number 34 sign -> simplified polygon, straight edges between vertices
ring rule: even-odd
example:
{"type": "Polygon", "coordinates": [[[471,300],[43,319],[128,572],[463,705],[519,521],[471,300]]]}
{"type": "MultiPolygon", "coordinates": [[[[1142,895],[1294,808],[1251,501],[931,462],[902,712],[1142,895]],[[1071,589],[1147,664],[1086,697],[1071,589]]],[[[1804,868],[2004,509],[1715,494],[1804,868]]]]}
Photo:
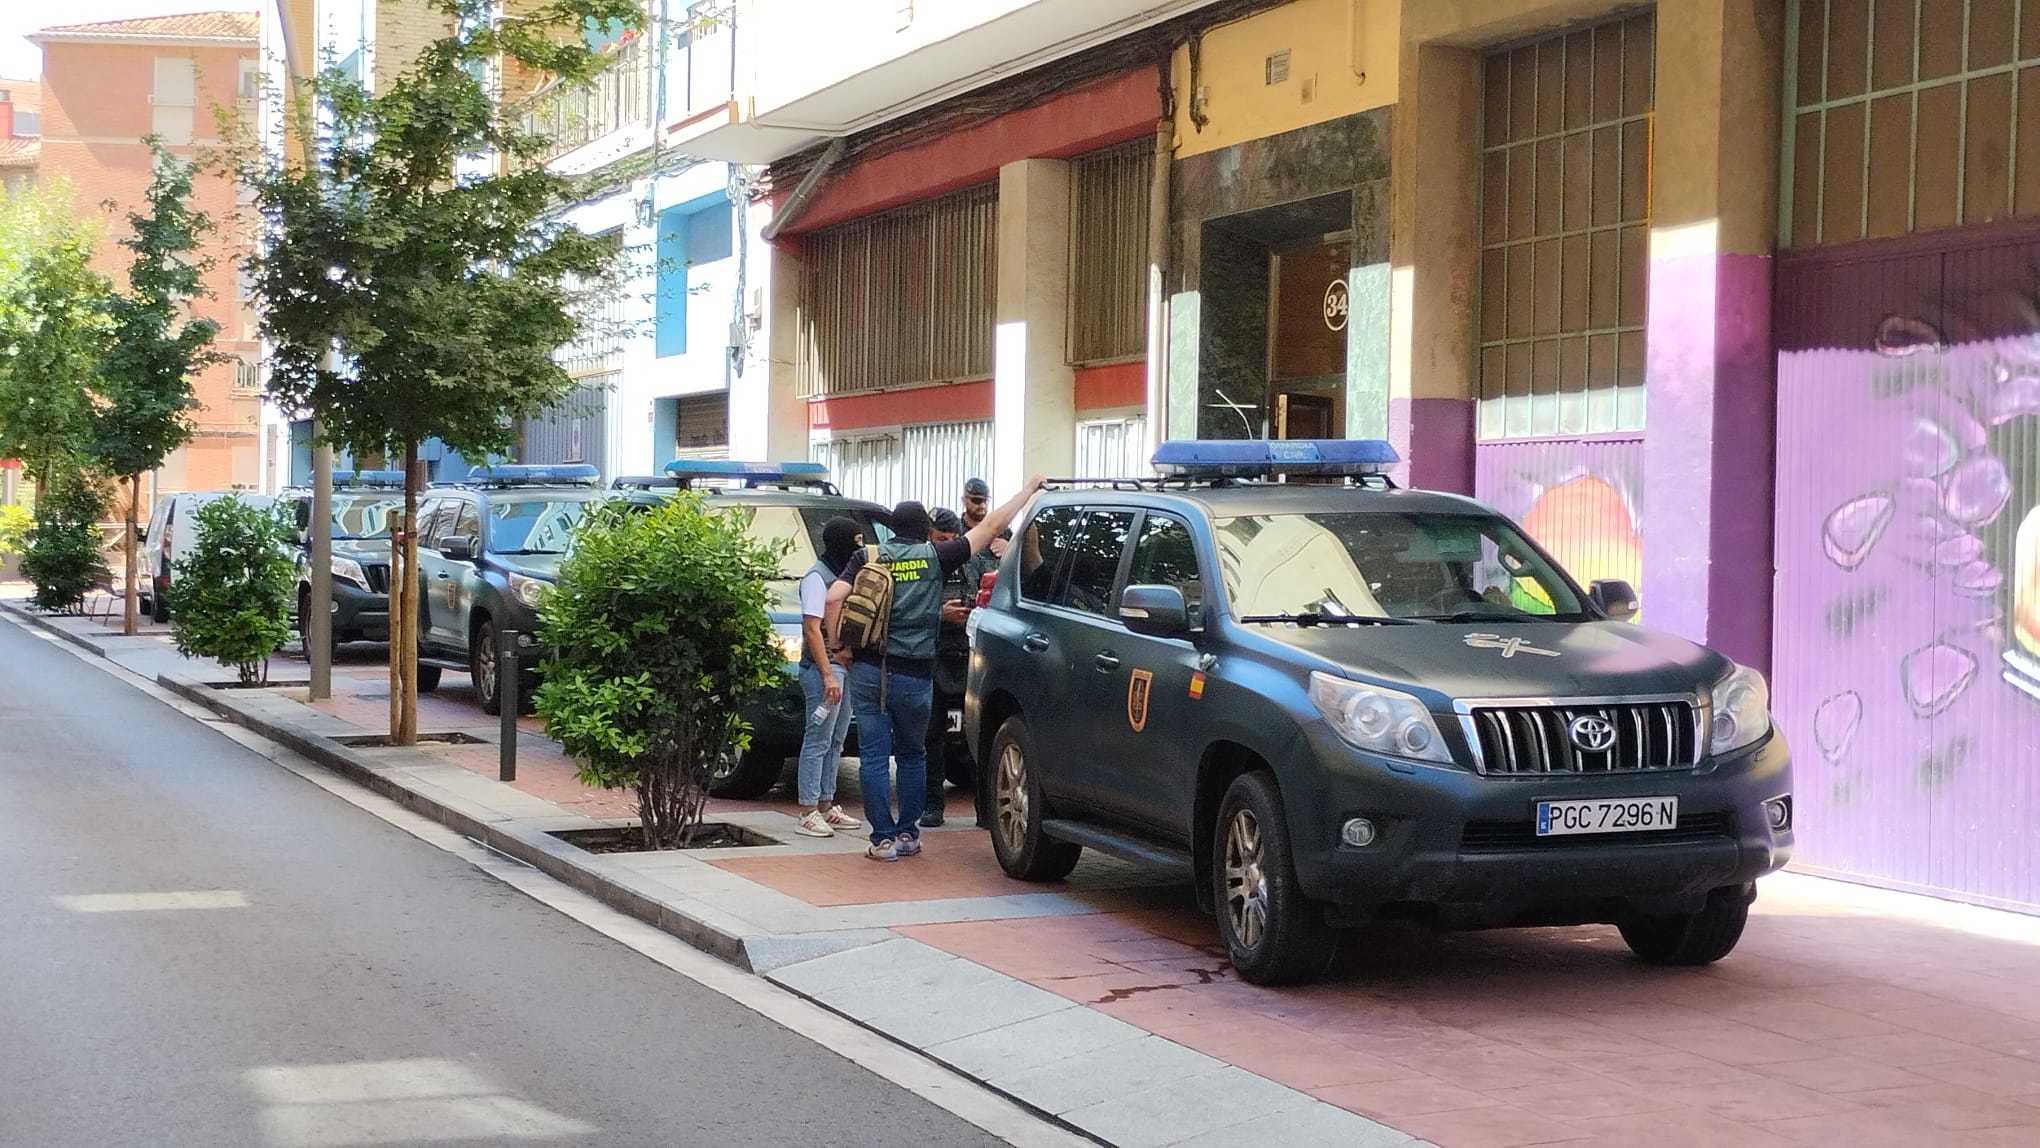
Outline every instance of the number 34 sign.
{"type": "Polygon", "coordinates": [[[1335,331],[1343,330],[1347,326],[1349,305],[1348,285],[1343,277],[1332,281],[1326,288],[1322,305],[1324,321],[1329,329],[1335,331]]]}

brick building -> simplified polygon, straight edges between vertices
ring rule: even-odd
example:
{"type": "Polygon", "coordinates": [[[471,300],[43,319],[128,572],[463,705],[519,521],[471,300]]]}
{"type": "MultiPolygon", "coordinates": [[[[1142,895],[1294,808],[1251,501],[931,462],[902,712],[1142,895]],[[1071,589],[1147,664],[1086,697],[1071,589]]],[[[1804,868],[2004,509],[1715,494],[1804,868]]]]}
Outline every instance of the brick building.
{"type": "MultiPolygon", "coordinates": [[[[150,154],[141,137],[154,132],[178,155],[195,156],[219,146],[217,113],[248,116],[260,89],[256,13],[214,11],[47,28],[29,38],[44,50],[39,166],[44,174],[68,179],[78,213],[98,213],[111,203],[96,261],[100,270],[117,278],[124,273],[128,255],[114,240],[125,231],[125,214],[141,205],[151,173],[150,154]]],[[[158,492],[258,483],[259,382],[254,312],[239,287],[237,269],[244,241],[235,220],[236,194],[230,178],[208,171],[196,181],[195,202],[220,225],[211,240],[212,268],[205,280],[212,297],[197,302],[196,311],[221,323],[217,347],[237,360],[209,368],[193,381],[201,403],[194,440],[171,456],[155,477],[158,492]]]]}
{"type": "Polygon", "coordinates": [[[39,152],[39,120],[41,83],[36,80],[22,80],[0,77],[0,188],[11,190],[35,183],[39,152]]]}

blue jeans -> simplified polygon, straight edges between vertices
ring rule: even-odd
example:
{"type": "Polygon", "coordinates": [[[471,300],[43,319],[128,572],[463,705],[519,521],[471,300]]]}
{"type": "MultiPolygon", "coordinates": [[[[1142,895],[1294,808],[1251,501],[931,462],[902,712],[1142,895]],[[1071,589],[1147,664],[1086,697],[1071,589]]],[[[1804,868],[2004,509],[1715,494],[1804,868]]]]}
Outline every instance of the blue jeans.
{"type": "MultiPolygon", "coordinates": [[[[817,718],[817,710],[826,705],[820,670],[812,665],[801,665],[800,678],[805,700],[805,725],[797,772],[798,800],[804,807],[813,808],[834,801],[841,756],[852,713],[847,691],[825,717],[817,718]]],[[[836,669],[840,681],[843,671],[836,669]]]]}
{"type": "Polygon", "coordinates": [[[932,678],[883,669],[879,664],[860,661],[849,667],[850,693],[860,733],[860,785],[872,843],[900,837],[918,837],[918,822],[923,810],[927,764],[924,741],[932,699],[932,678]],[[898,819],[893,816],[889,759],[897,759],[898,819]]]}

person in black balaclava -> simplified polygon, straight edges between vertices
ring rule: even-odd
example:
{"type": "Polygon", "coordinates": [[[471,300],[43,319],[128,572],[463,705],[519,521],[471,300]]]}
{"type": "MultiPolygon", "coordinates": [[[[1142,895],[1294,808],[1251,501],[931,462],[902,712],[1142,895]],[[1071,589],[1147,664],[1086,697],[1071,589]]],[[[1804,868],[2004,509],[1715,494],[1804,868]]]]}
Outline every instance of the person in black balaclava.
{"type": "Polygon", "coordinates": [[[823,628],[828,589],[863,544],[862,526],[850,517],[838,516],[825,522],[822,532],[822,549],[817,561],[798,583],[803,635],[800,675],[804,695],[806,719],[797,773],[798,799],[806,811],[797,824],[798,831],[809,836],[832,837],[838,829],[859,830],[863,824],[835,803],[836,784],[852,709],[843,699],[843,675],[827,646],[823,628]]]}

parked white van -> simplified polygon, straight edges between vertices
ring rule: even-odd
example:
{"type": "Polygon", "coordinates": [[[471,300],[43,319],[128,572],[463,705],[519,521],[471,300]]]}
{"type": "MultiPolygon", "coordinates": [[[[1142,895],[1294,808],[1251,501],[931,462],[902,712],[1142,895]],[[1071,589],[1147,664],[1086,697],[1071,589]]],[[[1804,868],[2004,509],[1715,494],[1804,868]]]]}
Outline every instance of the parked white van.
{"type": "Polygon", "coordinates": [[[170,621],[169,589],[176,563],[189,555],[194,536],[192,513],[200,504],[222,498],[237,497],[258,508],[270,507],[275,501],[274,496],[239,490],[174,493],[161,497],[149,517],[138,545],[138,557],[142,563],[137,605],[159,623],[170,621]]]}

